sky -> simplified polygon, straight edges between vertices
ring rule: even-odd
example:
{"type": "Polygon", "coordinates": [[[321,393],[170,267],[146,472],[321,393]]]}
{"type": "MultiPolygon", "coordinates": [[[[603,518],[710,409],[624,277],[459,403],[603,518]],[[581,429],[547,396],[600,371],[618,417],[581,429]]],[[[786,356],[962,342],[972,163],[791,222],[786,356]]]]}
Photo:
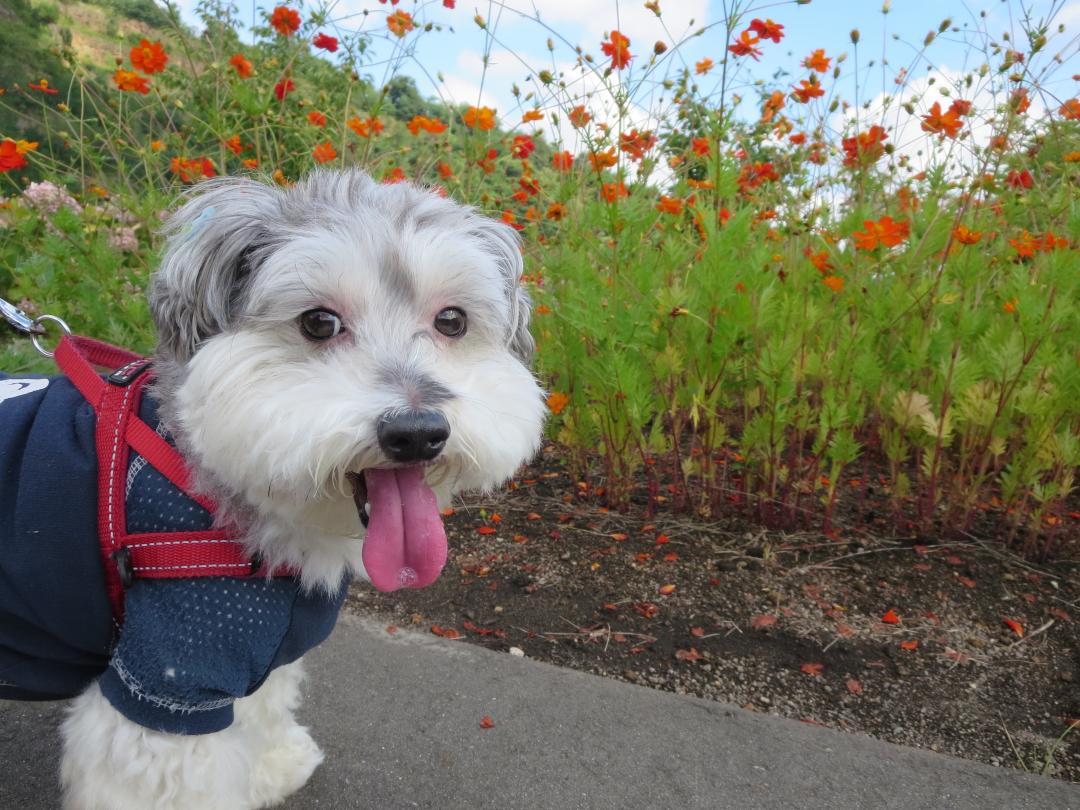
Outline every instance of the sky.
{"type": "MultiPolygon", "coordinates": [[[[548,112],[590,92],[589,106],[612,109],[614,82],[631,91],[626,110],[631,122],[654,129],[670,111],[670,92],[661,87],[663,79],[708,57],[719,64],[727,44],[722,19],[735,0],[660,0],[660,20],[639,0],[457,0],[455,10],[445,9],[441,0],[402,0],[396,8],[410,12],[417,21],[436,24],[432,31],[414,31],[401,40],[387,35],[386,17],[395,7],[377,0],[330,0],[330,23],[321,30],[336,36],[362,29],[377,35],[363,71],[378,84],[398,72],[414,77],[422,94],[456,102],[494,107],[506,127],[520,126],[521,112],[537,104],[548,112]],[[630,38],[631,68],[604,81],[601,70],[608,62],[599,45],[613,28],[630,38]],[[569,89],[559,100],[544,95],[521,103],[510,92],[515,83],[524,95],[540,86],[535,77],[543,69],[561,71],[569,89]],[[575,45],[594,56],[600,69],[583,71],[575,66],[575,45]],[[650,65],[654,42],[666,43],[668,51],[650,65]],[[486,30],[475,25],[474,14],[486,19],[486,30]]],[[[1052,54],[1060,54],[1060,62],[1041,82],[1047,94],[1033,104],[1033,115],[1078,94],[1080,65],[1080,0],[888,0],[889,13],[882,14],[884,0],[812,0],[808,3],[737,0],[749,9],[736,33],[753,17],[768,18],[785,26],[781,43],[764,42],[759,63],[747,57],[731,61],[733,91],[747,99],[743,114],[757,117],[758,81],[789,88],[810,73],[799,63],[817,47],[835,60],[845,54],[834,90],[839,98],[869,105],[863,116],[881,115],[885,94],[896,94],[898,73],[906,68],[905,93],[926,93],[921,109],[940,98],[940,88],[955,82],[985,61],[981,49],[989,38],[1000,44],[1008,33],[1021,51],[1028,50],[1020,22],[1026,7],[1035,19],[1053,13],[1055,26],[1065,25],[1064,34],[1055,33],[1039,63],[1048,66],[1052,54]],[[922,55],[924,38],[948,17],[960,31],[941,34],[922,55]],[[853,28],[860,32],[857,50],[850,39],[853,28]]],[[[550,137],[574,148],[575,131],[546,121],[550,137]]],[[[703,93],[716,92],[720,81],[719,66],[697,80],[703,93]]],[[[241,3],[240,19],[251,20],[273,3],[241,3]]],[[[193,11],[196,0],[179,1],[185,19],[197,26],[193,11]]],[[[823,80],[831,94],[834,83],[830,72],[823,80]]],[[[893,143],[900,144],[909,134],[898,132],[893,143]]],[[[965,92],[978,97],[979,82],[965,92]]],[[[840,112],[835,123],[838,129],[845,123],[840,112]]]]}

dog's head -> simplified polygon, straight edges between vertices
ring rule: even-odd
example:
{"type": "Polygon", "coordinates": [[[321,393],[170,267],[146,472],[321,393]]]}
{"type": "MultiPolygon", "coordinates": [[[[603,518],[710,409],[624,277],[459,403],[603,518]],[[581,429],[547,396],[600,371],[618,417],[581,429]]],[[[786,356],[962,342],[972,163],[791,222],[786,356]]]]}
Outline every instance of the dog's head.
{"type": "Polygon", "coordinates": [[[489,489],[505,481],[538,448],[545,409],[541,392],[527,366],[534,346],[528,331],[529,301],[520,284],[522,261],[516,234],[506,225],[416,186],[378,184],[362,173],[318,171],[289,189],[231,177],[205,183],[168,221],[165,253],[151,284],[150,302],[158,330],[163,411],[198,473],[223,500],[251,513],[254,548],[268,560],[298,565],[308,581],[333,584],[348,554],[346,536],[360,533],[360,517],[369,522],[362,555],[368,574],[379,588],[427,585],[446,561],[446,542],[437,510],[459,489],[489,489]]]}

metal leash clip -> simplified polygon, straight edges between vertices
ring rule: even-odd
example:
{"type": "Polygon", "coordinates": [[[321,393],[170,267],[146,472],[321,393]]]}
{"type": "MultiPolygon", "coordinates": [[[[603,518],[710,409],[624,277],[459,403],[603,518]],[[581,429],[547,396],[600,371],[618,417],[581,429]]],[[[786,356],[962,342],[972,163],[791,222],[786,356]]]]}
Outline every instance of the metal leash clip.
{"type": "Polygon", "coordinates": [[[53,353],[40,344],[40,339],[48,333],[42,324],[46,322],[55,323],[67,335],[73,334],[65,321],[55,316],[49,315],[41,315],[35,318],[31,318],[14,305],[0,297],[0,316],[17,331],[30,336],[34,347],[40,354],[46,357],[52,357],[53,353]]]}

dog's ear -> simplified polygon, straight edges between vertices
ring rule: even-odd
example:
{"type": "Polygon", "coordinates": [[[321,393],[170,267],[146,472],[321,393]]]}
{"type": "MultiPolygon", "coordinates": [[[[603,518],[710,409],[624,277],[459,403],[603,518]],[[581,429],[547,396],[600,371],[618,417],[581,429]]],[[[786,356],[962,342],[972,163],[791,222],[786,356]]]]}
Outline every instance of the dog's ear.
{"type": "Polygon", "coordinates": [[[516,232],[508,224],[485,217],[478,217],[474,224],[473,233],[493,257],[503,276],[509,309],[509,349],[527,366],[531,366],[535,349],[535,342],[529,330],[531,311],[531,302],[528,292],[520,280],[524,269],[520,240],[516,232]]]}
{"type": "Polygon", "coordinates": [[[159,356],[183,363],[190,359],[201,342],[225,329],[233,318],[242,299],[246,283],[256,265],[259,250],[272,240],[272,221],[279,209],[278,192],[271,186],[247,178],[221,178],[198,185],[191,198],[169,217],[163,229],[167,239],[160,264],[150,283],[149,302],[157,328],[159,356]]]}

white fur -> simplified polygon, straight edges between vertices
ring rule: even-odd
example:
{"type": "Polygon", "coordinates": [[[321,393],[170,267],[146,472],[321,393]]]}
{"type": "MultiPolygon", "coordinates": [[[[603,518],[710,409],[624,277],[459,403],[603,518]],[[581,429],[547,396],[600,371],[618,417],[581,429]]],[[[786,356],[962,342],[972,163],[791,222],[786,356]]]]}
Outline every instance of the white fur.
{"type": "MultiPolygon", "coordinates": [[[[378,185],[359,172],[319,172],[288,191],[248,180],[222,179],[207,185],[172,217],[169,241],[152,285],[151,300],[160,335],[157,393],[165,422],[192,465],[199,486],[223,505],[224,515],[242,525],[244,541],[270,565],[286,564],[299,571],[303,587],[335,591],[345,573],[362,575],[362,531],[345,474],[388,464],[374,433],[380,417],[396,410],[428,407],[433,396],[452,429],[445,449],[424,473],[443,506],[461,489],[491,489],[507,479],[538,448],[545,411],[542,392],[524,363],[531,352],[527,298],[520,288],[521,258],[516,237],[508,227],[416,187],[378,185]],[[326,307],[341,315],[347,332],[323,344],[307,340],[297,326],[301,312],[326,307]],[[469,317],[469,331],[461,339],[449,339],[432,328],[435,314],[447,307],[462,307],[469,317]]],[[[299,702],[300,666],[296,664],[275,671],[255,694],[236,703],[234,725],[213,735],[183,736],[148,731],[117,713],[94,684],[75,701],[63,728],[62,777],[66,810],[243,810],[274,805],[304,784],[323,755],[292,715],[299,702]]]]}

